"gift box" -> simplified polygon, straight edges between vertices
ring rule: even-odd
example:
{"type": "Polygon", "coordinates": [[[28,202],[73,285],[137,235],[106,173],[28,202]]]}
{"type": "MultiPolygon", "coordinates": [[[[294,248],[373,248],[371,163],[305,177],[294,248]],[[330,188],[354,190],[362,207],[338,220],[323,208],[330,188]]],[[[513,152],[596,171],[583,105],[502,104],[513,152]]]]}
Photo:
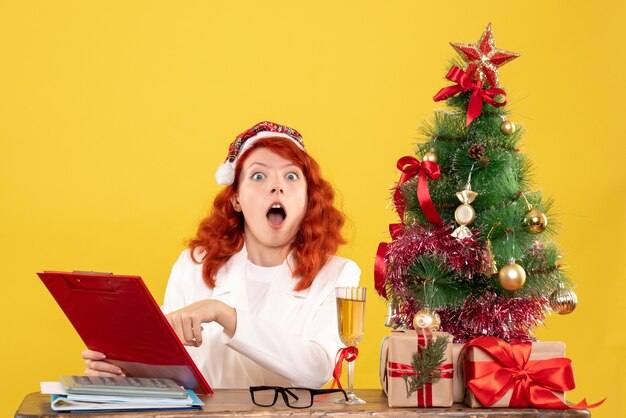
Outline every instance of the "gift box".
{"type": "Polygon", "coordinates": [[[516,407],[561,408],[565,406],[565,391],[575,388],[574,377],[570,359],[564,358],[565,346],[564,342],[508,343],[495,337],[480,337],[469,342],[461,352],[462,377],[466,384],[465,404],[472,408],[495,407],[516,407]]]}
{"type": "Polygon", "coordinates": [[[387,366],[388,356],[389,336],[385,336],[381,343],[380,355],[379,368],[379,374],[381,387],[387,395],[387,366]]]}
{"type": "Polygon", "coordinates": [[[465,344],[454,343],[456,344],[452,344],[452,349],[453,375],[453,402],[463,404],[465,397],[465,382],[463,378],[462,368],[459,364],[459,357],[463,348],[465,344]]]}
{"type": "Polygon", "coordinates": [[[381,347],[381,385],[388,398],[389,407],[449,407],[453,404],[452,379],[453,375],[452,356],[452,337],[449,333],[435,332],[428,332],[424,333],[411,330],[404,331],[392,331],[389,337],[384,340],[381,347]],[[437,345],[442,348],[443,358],[441,363],[433,366],[432,370],[417,370],[413,369],[414,353],[418,353],[423,359],[428,357],[428,353],[433,353],[433,345],[437,345]],[[429,376],[433,379],[432,383],[426,383],[420,386],[418,382],[429,380],[429,376]],[[435,344],[435,339],[441,339],[435,344]]]}

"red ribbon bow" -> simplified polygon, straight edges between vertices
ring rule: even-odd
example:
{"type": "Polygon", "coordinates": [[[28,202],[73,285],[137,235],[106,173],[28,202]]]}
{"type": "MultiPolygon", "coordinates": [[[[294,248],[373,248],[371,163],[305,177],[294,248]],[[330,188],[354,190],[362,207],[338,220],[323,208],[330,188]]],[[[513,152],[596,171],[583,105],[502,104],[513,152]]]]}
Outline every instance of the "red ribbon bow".
{"type": "Polygon", "coordinates": [[[482,89],[482,82],[479,80],[474,81],[471,77],[460,68],[453,66],[446,76],[447,79],[456,83],[455,85],[442,88],[434,97],[434,101],[439,101],[447,99],[461,92],[471,91],[472,92],[468,107],[466,118],[466,127],[477,117],[481,114],[484,101],[495,107],[499,107],[503,106],[507,103],[506,92],[499,88],[482,89]],[[494,98],[497,95],[505,96],[502,102],[496,102],[494,98]]]}
{"type": "Polygon", "coordinates": [[[338,350],[336,357],[335,367],[333,373],[333,381],[331,386],[331,390],[336,385],[341,389],[343,389],[340,380],[342,372],[343,361],[349,362],[347,363],[354,361],[358,356],[358,349],[353,346],[347,346],[349,347],[342,348],[338,350]]]}
{"type": "Polygon", "coordinates": [[[399,214],[402,218],[405,207],[401,190],[401,185],[418,174],[418,183],[416,193],[419,202],[423,212],[430,223],[437,226],[442,226],[443,222],[434,205],[429,193],[427,177],[433,180],[438,179],[441,175],[439,167],[436,163],[429,161],[423,161],[421,162],[414,157],[410,156],[401,157],[397,162],[397,167],[402,173],[398,186],[394,194],[394,201],[399,214]]]}
{"type": "MultiPolygon", "coordinates": [[[[342,368],[344,360],[347,362],[352,362],[357,358],[358,354],[358,349],[353,346],[343,348],[339,349],[336,355],[335,367],[333,371],[333,381],[330,389],[334,389],[336,385],[341,389],[343,389],[340,380],[342,372],[342,368]]],[[[313,402],[317,403],[327,398],[331,394],[329,393],[316,397],[315,401],[313,402]]]]}
{"type": "Polygon", "coordinates": [[[589,406],[585,399],[577,404],[569,406],[561,401],[552,391],[562,392],[573,389],[575,385],[574,376],[570,359],[564,358],[557,358],[542,360],[529,360],[532,344],[528,342],[509,344],[499,338],[487,336],[477,338],[467,343],[463,350],[472,347],[476,347],[487,353],[495,361],[491,362],[464,362],[466,386],[474,393],[477,400],[485,406],[491,406],[504,396],[509,390],[513,390],[509,407],[525,407],[532,406],[537,408],[554,409],[585,409],[597,407],[602,404],[604,400],[589,406]]]}
{"type": "MultiPolygon", "coordinates": [[[[375,289],[379,295],[386,299],[387,299],[387,295],[385,286],[387,263],[386,257],[389,251],[390,243],[381,242],[378,247],[375,259],[374,273],[375,289]]],[[[402,224],[390,224],[389,229],[392,240],[395,240],[402,231],[402,224]]]]}
{"type": "Polygon", "coordinates": [[[385,275],[387,267],[387,263],[386,256],[389,251],[389,243],[384,242],[380,242],[377,251],[375,258],[374,275],[375,285],[375,289],[379,295],[386,299],[387,299],[387,295],[385,285],[386,278],[385,275]]]}

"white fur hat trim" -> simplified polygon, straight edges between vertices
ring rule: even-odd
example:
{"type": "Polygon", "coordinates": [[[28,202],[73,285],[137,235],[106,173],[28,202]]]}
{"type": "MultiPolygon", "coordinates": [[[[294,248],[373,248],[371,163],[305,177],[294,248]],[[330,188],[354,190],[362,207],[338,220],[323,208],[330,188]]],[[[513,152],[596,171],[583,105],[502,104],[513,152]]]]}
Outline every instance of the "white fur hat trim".
{"type": "Polygon", "coordinates": [[[233,184],[234,180],[235,172],[235,164],[227,161],[221,164],[218,168],[215,174],[215,178],[218,185],[222,185],[227,186],[233,184]]]}

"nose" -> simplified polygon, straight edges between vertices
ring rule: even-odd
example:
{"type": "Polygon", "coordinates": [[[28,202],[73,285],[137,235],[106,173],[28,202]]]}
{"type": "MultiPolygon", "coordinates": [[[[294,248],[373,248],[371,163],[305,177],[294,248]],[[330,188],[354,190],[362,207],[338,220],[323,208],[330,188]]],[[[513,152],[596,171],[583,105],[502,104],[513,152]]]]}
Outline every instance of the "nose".
{"type": "Polygon", "coordinates": [[[268,182],[267,185],[270,186],[270,194],[273,195],[280,195],[284,194],[285,186],[284,179],[279,175],[273,175],[268,182]]]}

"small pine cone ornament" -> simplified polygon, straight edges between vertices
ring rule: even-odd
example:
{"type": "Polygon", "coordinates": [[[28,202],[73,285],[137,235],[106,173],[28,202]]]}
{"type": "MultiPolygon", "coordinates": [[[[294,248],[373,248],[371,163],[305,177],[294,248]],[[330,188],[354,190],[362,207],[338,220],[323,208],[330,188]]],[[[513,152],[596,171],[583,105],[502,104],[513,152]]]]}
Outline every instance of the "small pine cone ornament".
{"type": "Polygon", "coordinates": [[[481,160],[484,156],[485,151],[484,147],[480,144],[473,144],[468,150],[468,154],[472,159],[477,160],[481,160]]]}

